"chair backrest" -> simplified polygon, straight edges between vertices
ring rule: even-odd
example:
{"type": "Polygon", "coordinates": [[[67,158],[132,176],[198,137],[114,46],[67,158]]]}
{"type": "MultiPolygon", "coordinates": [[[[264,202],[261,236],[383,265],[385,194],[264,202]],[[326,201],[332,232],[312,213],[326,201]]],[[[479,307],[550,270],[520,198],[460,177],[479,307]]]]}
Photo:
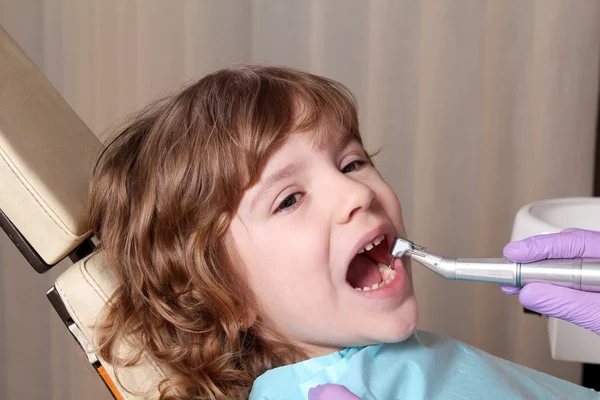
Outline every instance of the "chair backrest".
{"type": "MultiPolygon", "coordinates": [[[[96,355],[93,348],[97,345],[95,327],[99,322],[104,308],[116,287],[115,281],[109,272],[101,252],[95,252],[92,235],[87,225],[87,206],[89,177],[94,160],[102,149],[102,144],[70,107],[4,29],[0,25],[0,225],[37,272],[45,272],[67,256],[75,263],[62,274],[46,295],[75,339],[86,352],[88,359],[117,399],[158,398],[158,385],[170,372],[144,353],[139,365],[118,370],[118,380],[113,368],[96,355]]],[[[126,354],[137,349],[124,346],[118,350],[120,354],[126,354]]]]}

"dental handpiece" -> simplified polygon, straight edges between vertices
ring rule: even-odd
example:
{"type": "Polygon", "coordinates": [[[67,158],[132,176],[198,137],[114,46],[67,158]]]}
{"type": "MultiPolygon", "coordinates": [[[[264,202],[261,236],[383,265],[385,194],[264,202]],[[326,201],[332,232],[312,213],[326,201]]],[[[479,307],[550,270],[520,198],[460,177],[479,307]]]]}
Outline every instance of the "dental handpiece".
{"type": "Polygon", "coordinates": [[[550,259],[529,263],[514,263],[503,258],[446,258],[427,252],[425,248],[417,245],[406,239],[396,238],[390,251],[392,259],[407,256],[439,275],[447,279],[491,283],[521,287],[533,282],[546,283],[583,291],[600,292],[600,259],[550,259]]]}

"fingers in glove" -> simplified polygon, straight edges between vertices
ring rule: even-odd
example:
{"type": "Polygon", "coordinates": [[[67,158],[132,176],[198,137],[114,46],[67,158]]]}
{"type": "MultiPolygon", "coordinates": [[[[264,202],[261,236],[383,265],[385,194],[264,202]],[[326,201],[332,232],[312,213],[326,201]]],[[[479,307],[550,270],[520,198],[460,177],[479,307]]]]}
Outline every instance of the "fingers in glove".
{"type": "Polygon", "coordinates": [[[333,384],[326,384],[322,385],[319,385],[310,389],[308,393],[308,400],[362,400],[357,396],[355,395],[343,385],[333,384]]]}
{"type": "Polygon", "coordinates": [[[500,287],[501,291],[505,294],[512,295],[519,294],[522,288],[513,286],[500,285],[500,287]]]}
{"type": "Polygon", "coordinates": [[[504,256],[508,259],[515,262],[532,262],[549,258],[600,257],[600,232],[576,229],[571,228],[557,234],[550,234],[533,236],[523,240],[510,243],[504,247],[504,256]]]}
{"type": "Polygon", "coordinates": [[[600,294],[575,290],[563,287],[553,285],[537,283],[533,283],[522,288],[519,297],[521,304],[526,308],[548,316],[565,320],[598,333],[600,332],[600,315],[598,311],[600,308],[600,294]]]}

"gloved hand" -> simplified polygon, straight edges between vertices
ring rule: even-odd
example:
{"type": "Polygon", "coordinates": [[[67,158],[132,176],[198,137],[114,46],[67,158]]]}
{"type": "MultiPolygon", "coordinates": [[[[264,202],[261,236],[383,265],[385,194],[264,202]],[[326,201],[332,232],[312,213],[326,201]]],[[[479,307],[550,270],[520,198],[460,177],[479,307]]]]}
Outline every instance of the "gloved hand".
{"type": "MultiPolygon", "coordinates": [[[[548,284],[536,283],[531,283],[522,288],[507,286],[501,286],[502,291],[507,294],[519,294],[519,300],[524,307],[539,313],[567,321],[592,331],[600,336],[600,293],[580,291],[548,284]]],[[[514,262],[532,262],[550,258],[600,258],[600,232],[576,229],[565,229],[560,233],[534,236],[521,241],[509,243],[504,249],[504,257],[514,262]]]]}
{"type": "Polygon", "coordinates": [[[308,400],[362,400],[347,389],[347,388],[341,385],[333,384],[325,384],[323,385],[319,385],[310,389],[308,395],[308,400]]]}

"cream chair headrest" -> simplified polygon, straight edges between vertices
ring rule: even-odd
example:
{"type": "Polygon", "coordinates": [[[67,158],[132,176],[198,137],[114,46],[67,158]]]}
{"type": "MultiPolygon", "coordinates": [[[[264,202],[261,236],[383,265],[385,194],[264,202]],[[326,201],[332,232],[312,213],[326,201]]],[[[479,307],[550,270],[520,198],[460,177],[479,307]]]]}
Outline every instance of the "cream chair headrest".
{"type": "MultiPolygon", "coordinates": [[[[94,352],[94,347],[97,342],[95,326],[100,322],[102,308],[106,305],[115,290],[117,285],[106,264],[102,252],[98,252],[73,265],[57,279],[54,286],[73,321],[77,326],[83,338],[78,338],[79,342],[88,343],[88,351],[97,357],[117,388],[123,399],[132,400],[154,398],[159,397],[158,385],[167,375],[169,370],[152,359],[148,353],[143,353],[140,363],[132,367],[117,369],[118,379],[116,378],[114,369],[94,352]],[[136,393],[134,394],[124,390],[123,386],[136,393]]],[[[130,354],[138,349],[124,344],[119,348],[119,354],[130,354]]]]}
{"type": "Polygon", "coordinates": [[[87,211],[88,185],[92,164],[102,148],[102,144],[81,120],[4,29],[0,25],[0,209],[47,264],[52,265],[61,260],[90,235],[87,224],[87,211]]]}

